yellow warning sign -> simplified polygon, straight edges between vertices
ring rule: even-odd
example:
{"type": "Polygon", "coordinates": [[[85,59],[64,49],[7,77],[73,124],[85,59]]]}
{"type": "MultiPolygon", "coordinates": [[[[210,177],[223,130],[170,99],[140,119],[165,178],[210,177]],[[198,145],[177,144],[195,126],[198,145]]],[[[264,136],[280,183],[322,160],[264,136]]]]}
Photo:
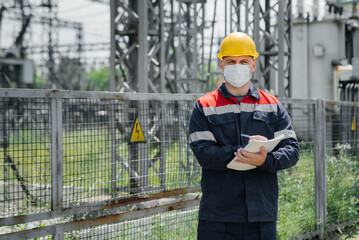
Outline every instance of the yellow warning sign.
{"type": "Polygon", "coordinates": [[[353,116],[351,127],[351,130],[354,131],[356,130],[356,127],[355,116],[353,116]]]}
{"type": "Polygon", "coordinates": [[[136,123],[134,123],[130,140],[129,139],[129,143],[135,143],[146,142],[142,129],[140,125],[137,116],[135,122],[136,123]]]}

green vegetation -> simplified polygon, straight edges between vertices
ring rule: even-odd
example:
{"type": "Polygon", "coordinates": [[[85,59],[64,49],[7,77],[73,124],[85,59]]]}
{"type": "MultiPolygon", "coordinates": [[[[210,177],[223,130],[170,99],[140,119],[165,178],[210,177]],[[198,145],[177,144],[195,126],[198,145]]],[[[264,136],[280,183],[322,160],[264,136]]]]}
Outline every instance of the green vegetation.
{"type": "Polygon", "coordinates": [[[314,231],[316,226],[315,211],[315,201],[314,178],[314,160],[313,151],[307,151],[301,151],[300,158],[296,166],[294,167],[278,173],[279,195],[278,230],[278,239],[290,239],[302,234],[314,231]]]}
{"type": "MultiPolygon", "coordinates": [[[[109,130],[105,126],[97,129],[81,129],[63,132],[63,164],[64,206],[75,206],[105,199],[104,196],[112,197],[111,189],[111,142],[109,130]]],[[[279,192],[278,239],[290,239],[316,230],[316,220],[314,174],[314,153],[312,147],[302,147],[299,161],[296,166],[278,173],[279,192]]],[[[327,193],[328,225],[357,220],[359,208],[359,193],[358,182],[359,172],[357,151],[348,145],[338,145],[333,151],[327,150],[327,193]]],[[[50,137],[44,131],[20,130],[10,136],[10,143],[8,149],[0,148],[0,158],[4,160],[4,154],[8,155],[16,165],[19,172],[31,190],[31,184],[44,185],[51,185],[51,152],[50,137]]],[[[120,223],[121,228],[114,239],[123,239],[134,234],[150,239],[177,239],[177,235],[184,239],[196,239],[197,211],[193,210],[182,218],[178,218],[183,212],[178,211],[146,217],[145,224],[141,219],[120,223]]],[[[173,140],[166,143],[166,171],[165,178],[167,190],[200,184],[199,166],[193,163],[194,159],[187,151],[188,146],[183,141],[173,140]]],[[[121,162],[128,166],[131,164],[130,149],[126,139],[116,144],[117,159],[116,176],[117,197],[125,197],[130,194],[130,177],[128,171],[122,170],[121,162]]],[[[152,142],[148,145],[148,157],[153,160],[150,164],[148,182],[155,193],[161,186],[161,174],[157,174],[161,168],[160,153],[160,143],[152,142]]],[[[49,209],[50,203],[48,188],[41,188],[34,191],[40,201],[44,210],[49,209]]],[[[4,174],[1,181],[18,183],[16,174],[8,167],[0,166],[0,171],[4,174]]],[[[39,212],[39,208],[33,206],[26,201],[16,200],[20,207],[22,203],[26,213],[39,212]]],[[[142,163],[140,153],[136,164],[140,167],[142,163]]],[[[141,152],[140,148],[145,144],[136,144],[137,152],[141,152]]],[[[11,199],[10,193],[5,193],[5,199],[11,199]]],[[[120,138],[120,133],[116,131],[116,138],[120,138]]],[[[7,206],[11,209],[10,203],[6,201],[7,206]]]]}
{"type": "MultiPolygon", "coordinates": [[[[301,150],[299,162],[295,167],[284,171],[279,177],[280,194],[279,205],[278,239],[292,239],[306,233],[315,232],[317,223],[316,219],[314,175],[314,151],[310,147],[301,150]]],[[[327,150],[327,213],[328,219],[327,226],[334,225],[346,222],[356,222],[359,215],[359,190],[357,178],[359,177],[358,158],[357,151],[348,145],[337,145],[334,150],[327,150]]]]}
{"type": "Polygon", "coordinates": [[[87,73],[87,77],[85,80],[84,87],[83,85],[83,90],[93,90],[98,91],[105,90],[109,90],[110,72],[109,67],[104,67],[98,70],[91,70],[91,71],[87,73]]]}
{"type": "MultiPolygon", "coordinates": [[[[78,60],[73,58],[63,57],[60,64],[55,66],[55,71],[52,75],[59,79],[56,80],[57,88],[60,89],[79,90],[83,90],[100,91],[109,90],[110,74],[110,70],[108,66],[103,67],[99,69],[93,69],[86,71],[78,60]]],[[[34,84],[30,87],[36,89],[53,88],[53,84],[47,75],[39,74],[39,70],[36,66],[34,69],[34,84]]],[[[8,84],[0,83],[0,87],[14,88],[19,87],[15,81],[10,81],[8,84]]],[[[120,76],[122,75],[118,72],[116,73],[120,76]]]]}
{"type": "Polygon", "coordinates": [[[359,211],[359,188],[358,184],[359,172],[357,148],[353,148],[348,144],[336,146],[336,155],[332,154],[327,158],[327,197],[328,219],[328,224],[333,224],[354,221],[358,219],[359,211]]]}
{"type": "Polygon", "coordinates": [[[341,230],[338,231],[338,233],[333,233],[337,236],[340,235],[340,238],[337,237],[337,239],[342,240],[358,240],[359,238],[359,225],[356,223],[341,229],[341,230]]]}
{"type": "MultiPolygon", "coordinates": [[[[111,196],[112,181],[111,176],[112,167],[110,134],[106,126],[98,130],[84,129],[63,132],[63,186],[65,206],[72,206],[100,200],[93,198],[100,195],[105,199],[111,196]]],[[[9,148],[0,148],[0,158],[4,160],[4,154],[10,156],[21,176],[29,186],[38,184],[51,186],[51,150],[50,137],[38,131],[26,130],[21,130],[10,136],[9,148]]],[[[180,145],[178,141],[166,142],[166,168],[165,181],[166,191],[192,185],[198,185],[200,179],[199,168],[194,169],[193,165],[187,162],[194,161],[192,156],[185,154],[187,146],[184,142],[180,145]],[[178,161],[180,155],[181,161],[178,161]]],[[[125,197],[137,189],[129,190],[130,182],[129,172],[122,169],[131,165],[141,169],[141,157],[139,153],[144,144],[135,144],[138,159],[131,163],[133,158],[129,159],[130,148],[126,139],[116,145],[116,188],[120,190],[116,193],[116,197],[125,197]]],[[[147,162],[150,166],[147,179],[151,188],[161,187],[161,174],[157,174],[161,168],[161,164],[159,151],[160,143],[149,143],[148,158],[153,159],[147,162]]],[[[9,183],[13,182],[18,183],[17,175],[8,168],[3,180],[9,183]]],[[[4,173],[6,169],[1,164],[0,171],[4,173]]],[[[118,139],[121,133],[116,132],[118,139]]],[[[48,191],[44,187],[42,191],[48,191]]],[[[140,183],[136,182],[138,187],[140,183]]]]}
{"type": "Polygon", "coordinates": [[[198,207],[192,207],[187,209],[177,210],[143,218],[137,220],[133,220],[120,223],[106,225],[85,229],[78,231],[69,232],[65,234],[65,239],[99,239],[99,235],[101,239],[108,239],[125,240],[130,239],[163,240],[173,239],[177,240],[181,239],[188,240],[196,239],[197,233],[197,227],[198,207]]]}

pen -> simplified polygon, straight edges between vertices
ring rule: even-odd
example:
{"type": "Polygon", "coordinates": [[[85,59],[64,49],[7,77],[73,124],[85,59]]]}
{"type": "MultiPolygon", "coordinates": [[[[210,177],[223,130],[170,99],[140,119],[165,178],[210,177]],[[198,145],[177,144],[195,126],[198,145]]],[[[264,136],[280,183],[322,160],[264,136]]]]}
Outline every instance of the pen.
{"type": "Polygon", "coordinates": [[[242,137],[245,137],[250,138],[252,136],[245,134],[241,134],[242,137]]]}

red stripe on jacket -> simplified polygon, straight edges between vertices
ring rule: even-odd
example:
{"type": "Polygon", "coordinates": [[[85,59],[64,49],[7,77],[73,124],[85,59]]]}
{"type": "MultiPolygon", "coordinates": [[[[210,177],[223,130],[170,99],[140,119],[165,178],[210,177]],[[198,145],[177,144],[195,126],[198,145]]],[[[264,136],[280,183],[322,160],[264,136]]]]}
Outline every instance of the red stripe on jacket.
{"type": "Polygon", "coordinates": [[[253,104],[257,103],[258,104],[277,104],[278,100],[277,98],[270,94],[263,91],[259,89],[257,89],[260,95],[260,99],[259,101],[255,98],[251,96],[248,96],[244,98],[241,102],[244,103],[253,104]]]}
{"type": "MultiPolygon", "coordinates": [[[[221,94],[220,93],[218,89],[214,90],[201,97],[198,100],[202,107],[216,107],[223,106],[231,104],[238,104],[237,99],[234,97],[230,97],[227,99],[221,94]]],[[[258,89],[258,91],[260,95],[260,100],[258,101],[255,97],[249,96],[247,96],[241,100],[242,103],[253,104],[277,104],[278,100],[278,99],[270,94],[258,89]]]]}
{"type": "Polygon", "coordinates": [[[216,107],[223,106],[231,104],[238,104],[238,103],[235,97],[231,97],[227,99],[221,94],[220,93],[218,89],[214,90],[201,97],[198,100],[202,107],[216,107]]]}

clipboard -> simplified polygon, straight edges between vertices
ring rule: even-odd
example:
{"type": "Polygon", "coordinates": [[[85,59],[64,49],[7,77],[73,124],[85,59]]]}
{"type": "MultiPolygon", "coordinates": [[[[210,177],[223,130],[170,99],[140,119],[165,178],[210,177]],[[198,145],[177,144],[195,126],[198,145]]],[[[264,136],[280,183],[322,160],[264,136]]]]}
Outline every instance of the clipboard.
{"type": "MultiPolygon", "coordinates": [[[[244,149],[245,150],[249,152],[254,153],[260,152],[260,148],[263,146],[265,148],[266,152],[271,152],[278,144],[284,137],[284,135],[279,135],[278,137],[268,140],[253,140],[248,143],[244,149]]],[[[257,167],[252,165],[243,163],[235,162],[236,157],[232,159],[232,161],[227,165],[227,169],[228,168],[240,171],[245,171],[257,168],[257,167]]]]}

